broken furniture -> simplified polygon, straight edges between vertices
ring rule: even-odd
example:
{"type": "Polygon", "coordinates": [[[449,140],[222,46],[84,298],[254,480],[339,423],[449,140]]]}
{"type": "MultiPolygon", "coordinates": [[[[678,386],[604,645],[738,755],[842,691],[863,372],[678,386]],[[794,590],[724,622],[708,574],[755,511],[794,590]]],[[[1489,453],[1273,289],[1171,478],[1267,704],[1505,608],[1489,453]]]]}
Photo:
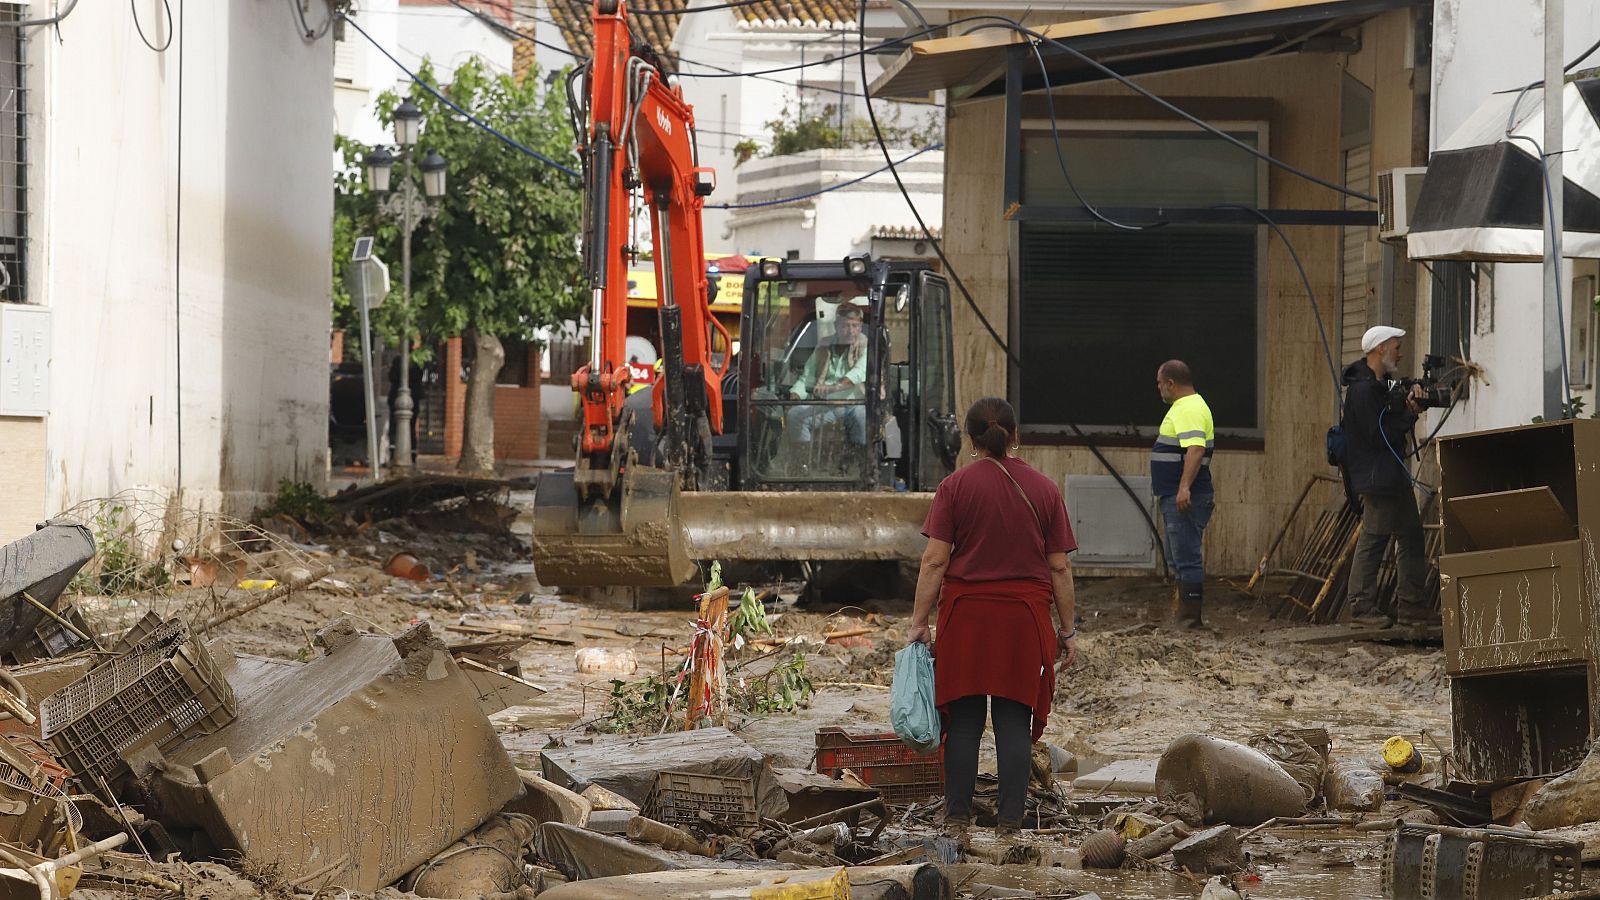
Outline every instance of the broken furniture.
{"type": "Polygon", "coordinates": [[[1582,884],[1581,842],[1547,839],[1526,832],[1492,826],[1482,830],[1404,823],[1386,841],[1381,875],[1383,896],[1388,900],[1499,900],[1505,898],[1576,892],[1582,884]]]}
{"type": "Polygon", "coordinates": [[[14,654],[20,647],[34,638],[36,631],[53,610],[60,595],[81,568],[95,555],[95,543],[89,529],[80,525],[50,522],[31,534],[0,547],[0,654],[14,654]]]}
{"type": "Polygon", "coordinates": [[[1600,527],[1600,420],[1578,419],[1452,436],[1440,440],[1443,553],[1439,562],[1446,673],[1450,674],[1454,753],[1463,778],[1490,781],[1550,774],[1578,765],[1600,731],[1600,641],[1593,626],[1600,621],[1600,567],[1595,564],[1594,531],[1600,527]]]}
{"type": "Polygon", "coordinates": [[[272,867],[286,881],[315,888],[329,883],[365,893],[390,885],[478,826],[522,792],[522,784],[487,717],[479,709],[473,687],[425,623],[395,637],[359,633],[343,619],[318,634],[326,654],[305,664],[241,656],[229,677],[238,698],[239,717],[214,733],[190,739],[160,753],[162,760],[139,760],[134,764],[155,798],[150,813],[168,827],[200,829],[216,851],[235,851],[252,864],[272,867]]]}

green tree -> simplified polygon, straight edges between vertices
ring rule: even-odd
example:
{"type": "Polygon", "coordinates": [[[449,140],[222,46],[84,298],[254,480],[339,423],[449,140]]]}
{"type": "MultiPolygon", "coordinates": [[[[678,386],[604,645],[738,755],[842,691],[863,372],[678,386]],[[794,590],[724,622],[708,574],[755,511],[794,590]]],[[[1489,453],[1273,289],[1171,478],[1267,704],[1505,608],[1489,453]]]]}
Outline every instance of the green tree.
{"type": "MultiPolygon", "coordinates": [[[[769,157],[789,155],[816,149],[862,148],[877,146],[877,137],[869,120],[861,117],[842,119],[838,105],[826,105],[815,111],[808,109],[803,104],[794,109],[786,104],[777,118],[766,123],[770,133],[770,144],[765,155],[769,157]]],[[[920,148],[938,141],[942,132],[942,122],[936,113],[923,116],[920,121],[907,125],[901,123],[899,108],[892,108],[879,115],[879,123],[885,143],[897,147],[920,148]]],[[[745,141],[734,147],[743,163],[756,149],[755,141],[745,141]]]]}
{"type": "MultiPolygon", "coordinates": [[[[424,346],[448,337],[462,336],[469,364],[461,469],[490,472],[494,467],[492,414],[495,378],[505,359],[502,339],[531,340],[536,330],[577,317],[582,308],[578,236],[581,231],[580,181],[501,141],[458,114],[431,94],[420,90],[412,97],[424,114],[419,155],[435,149],[448,161],[448,189],[435,214],[413,232],[412,319],[424,346]]],[[[457,69],[443,91],[453,102],[512,139],[553,159],[575,162],[575,145],[561,91],[543,90],[536,70],[520,82],[508,75],[492,75],[474,58],[457,69]]],[[[400,228],[377,216],[377,200],[352,171],[336,175],[335,286],[338,321],[349,321],[349,300],[342,295],[342,270],[356,234],[375,234],[377,249],[398,274],[400,228]]],[[[395,299],[384,307],[379,330],[396,336],[401,315],[397,283],[395,299]]],[[[401,98],[388,93],[378,103],[386,117],[401,98]]],[[[343,145],[347,163],[367,149],[343,145]]],[[[418,75],[436,85],[431,66],[425,63],[418,75]]],[[[398,189],[402,173],[396,166],[393,185],[398,189]]]]}

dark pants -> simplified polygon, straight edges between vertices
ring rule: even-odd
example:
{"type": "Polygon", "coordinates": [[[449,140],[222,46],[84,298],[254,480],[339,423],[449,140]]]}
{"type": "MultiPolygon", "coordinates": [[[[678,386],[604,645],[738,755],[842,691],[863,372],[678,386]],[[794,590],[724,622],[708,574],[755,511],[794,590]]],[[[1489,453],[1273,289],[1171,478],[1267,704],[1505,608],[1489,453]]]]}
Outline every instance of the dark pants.
{"type": "Polygon", "coordinates": [[[1374,603],[1378,569],[1389,539],[1393,537],[1396,543],[1395,559],[1398,577],[1395,592],[1396,608],[1412,606],[1418,602],[1425,581],[1427,568],[1424,556],[1424,531],[1413,492],[1406,490],[1400,493],[1362,494],[1362,529],[1355,548],[1348,586],[1348,596],[1354,608],[1359,612],[1370,609],[1374,603]]]}
{"type": "Polygon", "coordinates": [[[1166,540],[1165,550],[1168,564],[1177,580],[1184,583],[1200,583],[1204,581],[1203,549],[1203,534],[1214,509],[1214,492],[1191,492],[1191,505],[1187,512],[1178,510],[1175,496],[1161,496],[1159,502],[1166,540]]]}
{"type": "Polygon", "coordinates": [[[949,723],[944,755],[946,814],[948,819],[970,819],[978,765],[979,747],[987,713],[992,714],[997,752],[999,787],[998,822],[1004,825],[1020,826],[1024,813],[1026,795],[1031,773],[1031,736],[1032,710],[1028,705],[1004,698],[974,695],[948,703],[949,723]]]}

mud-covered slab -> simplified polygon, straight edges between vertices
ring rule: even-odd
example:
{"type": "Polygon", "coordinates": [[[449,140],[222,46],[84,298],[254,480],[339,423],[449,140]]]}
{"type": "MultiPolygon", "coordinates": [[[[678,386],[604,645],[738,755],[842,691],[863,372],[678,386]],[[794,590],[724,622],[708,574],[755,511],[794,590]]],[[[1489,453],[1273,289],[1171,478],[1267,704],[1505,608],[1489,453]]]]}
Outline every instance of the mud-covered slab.
{"type": "Polygon", "coordinates": [[[369,892],[393,883],[472,830],[522,792],[522,784],[468,682],[443,645],[422,625],[396,638],[358,633],[337,623],[322,633],[329,653],[304,665],[244,657],[230,678],[239,700],[239,717],[228,726],[165,752],[168,765],[154,783],[164,824],[202,828],[219,851],[236,851],[254,864],[273,867],[288,882],[337,885],[369,892]]]}

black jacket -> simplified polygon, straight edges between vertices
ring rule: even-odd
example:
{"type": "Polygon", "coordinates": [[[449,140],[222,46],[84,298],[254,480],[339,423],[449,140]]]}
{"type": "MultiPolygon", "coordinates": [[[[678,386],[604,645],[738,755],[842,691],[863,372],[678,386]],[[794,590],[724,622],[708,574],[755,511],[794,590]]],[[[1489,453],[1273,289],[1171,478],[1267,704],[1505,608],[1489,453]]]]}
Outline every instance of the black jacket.
{"type": "Polygon", "coordinates": [[[1411,489],[1410,474],[1397,457],[1408,452],[1416,415],[1402,405],[1397,409],[1388,407],[1389,382],[1377,379],[1364,357],[1348,365],[1343,371],[1343,382],[1346,388],[1342,425],[1346,440],[1345,467],[1351,488],[1357,494],[1384,493],[1401,493],[1411,489]]]}

